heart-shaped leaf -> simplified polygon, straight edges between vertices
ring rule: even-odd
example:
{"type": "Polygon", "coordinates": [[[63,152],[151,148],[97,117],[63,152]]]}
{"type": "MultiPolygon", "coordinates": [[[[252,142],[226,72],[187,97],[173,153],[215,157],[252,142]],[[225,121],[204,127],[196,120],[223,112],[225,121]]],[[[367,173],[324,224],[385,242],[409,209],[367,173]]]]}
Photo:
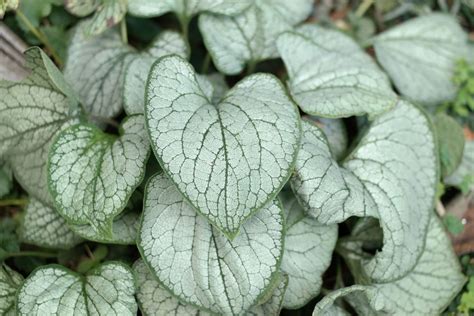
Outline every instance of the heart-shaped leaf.
{"type": "MultiPolygon", "coordinates": [[[[161,286],[154,276],[142,260],[137,260],[133,266],[137,287],[137,298],[140,309],[145,316],[172,314],[176,315],[203,316],[212,315],[191,305],[187,305],[181,302],[169,292],[161,286]]],[[[271,297],[262,304],[255,306],[245,313],[245,315],[278,316],[281,308],[283,298],[288,282],[288,277],[282,274],[275,289],[272,289],[271,297]]]]}
{"type": "Polygon", "coordinates": [[[31,48],[25,52],[26,58],[26,66],[31,72],[27,78],[20,82],[0,81],[0,142],[0,156],[6,157],[15,174],[15,178],[27,192],[48,204],[52,202],[47,186],[47,159],[52,140],[59,131],[76,122],[78,101],[76,95],[64,80],[60,72],[43,52],[38,48],[31,48]]]}
{"type": "Polygon", "coordinates": [[[83,240],[71,230],[64,219],[52,208],[42,203],[38,200],[34,198],[30,198],[20,229],[20,235],[23,242],[43,247],[50,248],[67,249],[71,248],[83,240]]]}
{"type": "Polygon", "coordinates": [[[300,132],[299,113],[280,83],[275,77],[265,74],[257,74],[246,78],[240,82],[225,95],[220,103],[214,104],[189,63],[177,56],[169,56],[163,58],[153,67],[149,77],[146,95],[146,119],[151,142],[156,156],[163,168],[180,190],[199,212],[230,237],[234,237],[243,221],[273,198],[285,183],[291,172],[299,145],[300,132]]]}
{"type": "Polygon", "coordinates": [[[16,315],[15,309],[15,305],[16,293],[18,289],[23,281],[23,277],[18,273],[8,267],[4,264],[0,264],[0,314],[4,316],[11,316],[16,315]]]}
{"type": "Polygon", "coordinates": [[[371,216],[379,219],[384,233],[384,247],[365,267],[368,275],[374,279],[386,281],[403,276],[414,266],[422,251],[429,219],[433,206],[438,175],[438,165],[435,141],[429,120],[421,110],[405,101],[400,101],[394,109],[378,117],[353,151],[340,167],[331,155],[326,139],[318,128],[304,121],[302,144],[297,160],[295,174],[292,179],[291,184],[301,204],[309,214],[325,224],[338,223],[352,216],[371,216]]]}
{"type": "Polygon", "coordinates": [[[313,0],[294,0],[290,1],[280,0],[263,0],[253,2],[249,9],[234,17],[226,16],[219,14],[202,14],[199,19],[199,26],[206,46],[210,53],[217,68],[225,74],[239,74],[247,64],[253,66],[261,60],[278,57],[275,42],[275,38],[281,33],[291,29],[295,25],[305,20],[313,9],[313,0]]]}
{"type": "Polygon", "coordinates": [[[302,307],[319,294],[322,284],[322,276],[331,263],[332,253],[336,244],[338,230],[337,225],[324,225],[318,222],[314,219],[305,215],[302,208],[298,203],[293,193],[289,191],[285,191],[279,194],[282,201],[286,215],[286,230],[284,254],[281,266],[281,270],[288,275],[289,281],[284,298],[283,306],[288,309],[296,309],[302,307]]]}
{"type": "Polygon", "coordinates": [[[18,315],[114,315],[118,316],[137,315],[137,304],[134,297],[135,290],[133,274],[129,267],[121,263],[115,262],[107,262],[88,272],[86,276],[80,275],[60,265],[43,266],[33,272],[25,281],[19,290],[17,296],[18,315]]]}
{"type": "Polygon", "coordinates": [[[284,33],[278,38],[277,43],[278,50],[285,64],[289,77],[289,86],[292,96],[305,113],[326,117],[344,117],[367,114],[373,116],[385,112],[396,104],[397,95],[392,91],[390,83],[386,75],[381,71],[373,60],[348,36],[338,31],[326,29],[315,25],[305,25],[295,30],[284,33]]]}
{"type": "Polygon", "coordinates": [[[445,14],[435,13],[418,17],[409,21],[394,27],[387,31],[382,33],[375,38],[374,45],[377,59],[392,79],[400,93],[415,101],[428,105],[436,104],[453,99],[457,89],[452,80],[456,60],[467,56],[469,50],[467,42],[467,35],[453,16],[445,14]]]}
{"type": "Polygon", "coordinates": [[[184,58],[186,58],[189,54],[189,48],[183,38],[179,33],[171,31],[164,31],[156,38],[146,50],[135,57],[129,65],[125,75],[124,92],[124,107],[127,114],[140,114],[144,113],[144,109],[145,89],[147,77],[152,65],[159,58],[171,54],[176,54],[184,58]]]}
{"type": "Polygon", "coordinates": [[[130,196],[143,179],[149,152],[149,146],[142,115],[129,116],[122,125],[122,135],[117,138],[112,135],[106,134],[96,127],[88,124],[78,124],[67,129],[58,136],[51,149],[49,165],[49,181],[50,189],[59,213],[71,224],[86,224],[91,226],[96,233],[108,238],[113,238],[113,231],[112,226],[113,220],[125,208],[130,196]]]}
{"type": "Polygon", "coordinates": [[[219,14],[232,15],[236,14],[248,7],[252,0],[162,0],[158,1],[140,0],[128,0],[128,10],[130,14],[144,17],[159,16],[169,12],[174,12],[181,21],[188,21],[195,15],[202,12],[211,12],[219,14]]]}
{"type": "Polygon", "coordinates": [[[138,246],[144,259],[163,286],[184,302],[215,313],[230,315],[238,315],[249,309],[265,294],[265,290],[271,285],[278,270],[283,250],[283,215],[279,203],[271,201],[241,227],[241,233],[231,241],[224,235],[207,222],[205,218],[197,214],[172,183],[164,174],[158,174],[149,180],[146,190],[141,229],[138,240],[138,246]]]}
{"type": "Polygon", "coordinates": [[[133,60],[133,50],[128,46],[123,44],[118,33],[114,30],[110,30],[98,36],[92,37],[85,36],[86,23],[80,23],[74,31],[68,49],[68,57],[65,65],[64,74],[66,78],[77,92],[82,99],[85,109],[93,116],[109,118],[119,114],[122,109],[123,99],[123,89],[125,72],[129,63],[133,60]]]}
{"type": "Polygon", "coordinates": [[[442,312],[464,285],[466,278],[462,275],[460,265],[452,249],[450,240],[446,234],[439,219],[433,214],[431,218],[423,252],[416,265],[407,275],[392,282],[366,285],[367,286],[356,285],[348,288],[344,288],[334,292],[317,304],[314,313],[318,315],[328,315],[327,310],[337,298],[344,296],[360,315],[376,315],[380,314],[397,315],[437,315],[442,312]]]}

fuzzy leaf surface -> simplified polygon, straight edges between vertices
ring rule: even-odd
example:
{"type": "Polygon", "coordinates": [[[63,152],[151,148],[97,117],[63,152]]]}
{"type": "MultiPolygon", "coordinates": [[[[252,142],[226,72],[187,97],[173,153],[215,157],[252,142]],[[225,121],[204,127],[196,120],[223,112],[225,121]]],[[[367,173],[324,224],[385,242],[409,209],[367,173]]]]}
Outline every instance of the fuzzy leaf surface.
{"type": "Polygon", "coordinates": [[[25,281],[17,293],[18,307],[18,315],[114,315],[119,316],[136,315],[138,308],[134,297],[135,291],[133,274],[129,267],[124,264],[116,262],[107,262],[88,272],[86,276],[80,275],[60,265],[43,266],[33,272],[25,281]]]}
{"type": "Polygon", "coordinates": [[[110,118],[115,116],[121,112],[123,105],[123,89],[125,73],[128,65],[133,59],[133,50],[122,42],[118,33],[114,30],[109,30],[103,33],[99,36],[90,37],[85,35],[85,29],[87,25],[83,22],[78,25],[74,31],[67,52],[68,57],[65,65],[64,76],[71,84],[80,97],[86,110],[90,115],[99,117],[110,118]]]}
{"type": "Polygon", "coordinates": [[[29,202],[26,208],[20,231],[21,240],[26,243],[48,248],[63,249],[69,249],[81,242],[83,240],[69,228],[64,218],[60,216],[58,212],[51,207],[45,205],[40,201],[32,197],[29,202]]]}
{"type": "Polygon", "coordinates": [[[23,281],[23,277],[18,273],[2,263],[0,266],[0,314],[3,316],[12,316],[16,315],[15,310],[15,305],[16,293],[18,289],[23,281]]]}
{"type": "Polygon", "coordinates": [[[212,56],[214,63],[220,72],[227,74],[239,74],[247,64],[253,65],[258,62],[267,59],[279,57],[276,47],[275,39],[278,35],[293,28],[293,26],[305,20],[313,9],[313,0],[295,0],[291,1],[277,0],[254,1],[247,10],[236,16],[229,16],[207,13],[200,16],[199,21],[199,26],[207,48],[212,56]]]}
{"type": "Polygon", "coordinates": [[[432,105],[453,99],[457,89],[452,80],[455,64],[458,59],[467,58],[469,51],[466,34],[453,16],[446,14],[435,13],[415,18],[392,28],[375,37],[374,46],[377,59],[390,76],[400,93],[412,100],[427,105],[432,105]]]}
{"type": "Polygon", "coordinates": [[[370,56],[365,53],[353,39],[339,31],[331,30],[314,25],[305,25],[295,30],[284,33],[277,39],[277,47],[288,71],[290,92],[301,109],[308,114],[332,118],[366,114],[374,116],[384,112],[394,106],[397,100],[397,96],[392,90],[387,76],[383,73],[370,56]]]}
{"type": "Polygon", "coordinates": [[[147,160],[149,155],[149,146],[142,115],[131,116],[123,123],[121,136],[117,137],[104,133],[95,126],[87,124],[80,124],[72,126],[61,133],[53,145],[51,150],[49,168],[49,179],[50,189],[59,213],[71,224],[90,225],[95,232],[107,238],[113,238],[112,222],[115,217],[123,211],[131,195],[143,179],[147,160]]]}
{"type": "Polygon", "coordinates": [[[299,113],[280,83],[275,77],[265,74],[258,74],[250,76],[241,81],[228,92],[218,104],[213,104],[209,92],[210,83],[204,84],[197,76],[189,63],[177,56],[169,56],[163,58],[153,67],[149,77],[146,95],[146,113],[147,127],[155,154],[163,168],[178,188],[199,212],[227,235],[231,237],[237,234],[240,226],[247,218],[275,197],[290,175],[299,146],[300,130],[299,113]]]}
{"type": "Polygon", "coordinates": [[[195,211],[166,176],[162,172],[150,179],[147,186],[140,234],[138,240],[138,245],[143,258],[163,286],[184,302],[215,313],[227,315],[238,315],[254,306],[272,283],[279,268],[283,250],[283,215],[279,203],[271,201],[243,225],[239,234],[231,241],[195,211]]]}
{"type": "Polygon", "coordinates": [[[322,284],[322,276],[331,263],[332,253],[336,244],[338,230],[337,225],[324,225],[304,213],[303,209],[298,203],[293,193],[288,190],[279,194],[282,201],[286,216],[286,227],[285,246],[281,269],[284,273],[288,275],[289,281],[284,298],[283,306],[288,309],[296,309],[302,307],[319,294],[322,284]]]}
{"type": "Polygon", "coordinates": [[[135,57],[129,65],[125,75],[124,92],[124,106],[125,110],[128,115],[137,114],[143,114],[145,105],[145,88],[148,75],[153,64],[157,59],[166,55],[175,54],[185,58],[189,55],[189,49],[186,42],[179,33],[172,31],[164,31],[156,38],[146,50],[135,57]]]}
{"type": "Polygon", "coordinates": [[[304,121],[302,145],[298,157],[295,173],[291,183],[299,201],[309,215],[326,224],[339,223],[352,216],[364,217],[369,216],[378,218],[384,234],[384,245],[382,251],[377,253],[374,258],[365,265],[365,270],[371,278],[381,281],[391,280],[405,275],[416,263],[421,254],[430,216],[433,206],[438,175],[438,165],[435,141],[430,121],[422,110],[404,101],[400,101],[395,108],[375,119],[355,150],[350,154],[340,167],[332,156],[326,139],[318,128],[304,121]]]}
{"type": "Polygon", "coordinates": [[[439,219],[433,213],[431,217],[425,248],[414,269],[405,276],[393,282],[381,283],[376,283],[369,285],[357,285],[347,288],[340,289],[332,293],[317,304],[313,315],[327,315],[327,311],[337,297],[345,297],[358,312],[367,315],[437,315],[442,312],[464,285],[466,279],[462,272],[457,258],[452,249],[451,243],[439,219]]]}
{"type": "Polygon", "coordinates": [[[128,0],[128,10],[130,14],[143,17],[159,16],[169,12],[174,12],[180,20],[186,20],[188,21],[195,15],[202,12],[209,12],[227,15],[233,15],[238,13],[247,8],[252,1],[250,0],[162,0],[158,1],[140,0],[128,0]]]}
{"type": "Polygon", "coordinates": [[[47,184],[47,158],[52,141],[59,131],[76,122],[78,100],[71,87],[67,84],[59,71],[48,57],[38,48],[31,48],[25,52],[26,58],[26,66],[31,72],[29,76],[22,81],[18,82],[0,81],[0,127],[0,156],[6,158],[13,170],[16,179],[28,193],[48,204],[52,203],[47,184]]]}

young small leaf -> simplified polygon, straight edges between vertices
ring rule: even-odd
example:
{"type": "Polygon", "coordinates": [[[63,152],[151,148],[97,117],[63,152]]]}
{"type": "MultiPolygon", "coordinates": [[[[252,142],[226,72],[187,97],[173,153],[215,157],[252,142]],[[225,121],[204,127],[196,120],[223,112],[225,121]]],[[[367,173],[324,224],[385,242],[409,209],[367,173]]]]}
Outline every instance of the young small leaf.
{"type": "Polygon", "coordinates": [[[17,289],[18,289],[23,281],[23,277],[18,273],[8,267],[4,264],[0,264],[0,314],[4,316],[11,316],[16,315],[15,308],[15,302],[17,289]]]}
{"type": "Polygon", "coordinates": [[[281,270],[288,275],[289,281],[287,289],[284,297],[283,306],[288,309],[296,309],[302,307],[319,294],[322,283],[322,275],[329,266],[337,239],[337,225],[324,225],[309,217],[303,213],[303,209],[298,203],[293,193],[289,191],[280,193],[286,215],[286,230],[284,254],[281,266],[281,270]]]}
{"type": "Polygon", "coordinates": [[[415,18],[392,28],[375,37],[374,44],[377,59],[392,79],[400,93],[413,100],[424,104],[431,105],[454,99],[457,89],[452,80],[456,60],[467,56],[468,52],[467,35],[452,15],[434,13],[415,18]]]}
{"type": "Polygon", "coordinates": [[[158,174],[149,180],[147,185],[141,229],[138,240],[138,245],[143,258],[157,277],[160,283],[183,302],[195,305],[202,309],[225,315],[239,315],[254,305],[272,283],[278,271],[283,250],[283,215],[279,204],[272,201],[242,225],[240,234],[231,241],[219,231],[212,226],[201,216],[197,214],[172,183],[164,174],[158,174]]]}
{"type": "Polygon", "coordinates": [[[20,237],[23,242],[43,247],[50,248],[67,249],[71,248],[83,240],[71,230],[64,219],[52,208],[42,203],[33,197],[31,197],[27,207],[26,206],[25,214],[20,227],[20,237]]]}
{"type": "Polygon", "coordinates": [[[135,57],[128,67],[125,75],[124,92],[123,90],[124,100],[124,106],[125,110],[128,115],[137,114],[144,114],[144,109],[145,89],[147,77],[152,65],[158,58],[171,54],[176,54],[184,58],[186,58],[189,54],[189,49],[185,41],[179,33],[172,31],[164,31],[156,38],[146,50],[135,57]]]}
{"type": "Polygon", "coordinates": [[[129,267],[117,262],[107,262],[88,272],[86,276],[82,276],[60,265],[43,266],[33,272],[25,281],[19,290],[17,296],[17,307],[18,315],[104,315],[117,316],[136,315],[138,307],[134,297],[135,290],[133,274],[129,267]]]}
{"type": "Polygon", "coordinates": [[[109,28],[119,23],[124,17],[126,13],[127,9],[127,0],[101,0],[99,5],[97,6],[95,14],[88,20],[85,21],[84,31],[87,36],[100,34],[109,28]]]}
{"type": "Polygon", "coordinates": [[[392,91],[390,83],[387,77],[370,57],[348,36],[338,31],[326,29],[315,25],[305,25],[295,30],[284,33],[277,39],[277,46],[287,69],[289,77],[289,86],[292,96],[303,111],[309,114],[332,118],[368,114],[372,116],[382,113],[394,106],[397,100],[396,94],[392,91]]]}
{"type": "Polygon", "coordinates": [[[100,3],[100,0],[65,0],[64,5],[65,9],[71,13],[72,14],[77,16],[82,17],[86,16],[92,13],[96,10],[100,3]]]}
{"type": "Polygon", "coordinates": [[[413,270],[401,278],[392,282],[371,284],[365,286],[357,285],[337,290],[317,304],[314,313],[318,315],[327,315],[326,311],[336,298],[344,296],[361,315],[375,314],[404,315],[437,315],[441,313],[463,286],[466,280],[465,276],[461,272],[461,268],[457,258],[452,250],[451,243],[445,232],[439,219],[433,213],[431,217],[425,246],[422,254],[413,270]],[[357,304],[353,304],[354,300],[357,300],[357,304]]]}
{"type": "Polygon", "coordinates": [[[301,204],[309,214],[325,224],[338,223],[352,216],[371,216],[379,219],[384,232],[384,245],[382,251],[377,253],[373,259],[365,265],[366,271],[373,279],[387,281],[404,275],[414,266],[421,253],[430,215],[432,211],[436,191],[438,163],[435,142],[430,121],[420,109],[404,101],[400,101],[395,108],[375,119],[368,131],[360,141],[357,148],[353,151],[340,167],[331,155],[326,139],[318,128],[306,122],[303,125],[303,139],[291,184],[301,204]]]}
{"type": "Polygon", "coordinates": [[[128,10],[130,14],[144,17],[159,16],[169,12],[174,12],[178,17],[181,20],[189,21],[193,16],[201,12],[211,12],[219,14],[232,15],[240,12],[248,7],[252,0],[162,0],[158,1],[140,0],[128,0],[128,10]]]}
{"type": "Polygon", "coordinates": [[[122,135],[116,139],[115,136],[106,134],[94,126],[86,124],[79,124],[71,127],[62,132],[52,146],[49,164],[49,181],[50,189],[59,213],[71,224],[86,224],[91,226],[97,234],[104,236],[103,238],[113,238],[112,222],[115,217],[122,212],[126,205],[130,196],[143,179],[149,152],[149,145],[142,115],[136,115],[128,118],[122,125],[122,135]]]}
{"type": "Polygon", "coordinates": [[[236,235],[241,224],[276,195],[290,175],[299,146],[300,130],[299,114],[296,107],[287,95],[282,85],[275,77],[265,74],[258,74],[245,78],[230,90],[218,104],[213,104],[209,92],[210,82],[205,85],[196,75],[191,65],[178,56],[169,56],[163,58],[153,66],[148,81],[146,96],[146,119],[151,142],[156,156],[163,168],[180,190],[198,211],[227,235],[231,237],[236,235]]]}
{"type": "Polygon", "coordinates": [[[133,58],[133,51],[130,47],[123,44],[118,33],[114,30],[110,30],[96,37],[89,37],[84,34],[85,24],[81,23],[75,28],[68,50],[68,57],[65,65],[64,74],[65,78],[70,82],[82,99],[84,107],[88,113],[94,116],[109,118],[119,114],[122,109],[123,99],[123,90],[125,71],[133,58]]]}
{"type": "Polygon", "coordinates": [[[446,178],[444,182],[447,184],[457,186],[462,188],[463,184],[467,186],[464,191],[474,190],[474,141],[472,140],[470,141],[466,141],[464,148],[463,156],[460,164],[456,170],[452,174],[446,178]]]}
{"type": "Polygon", "coordinates": [[[441,164],[442,177],[446,177],[454,172],[461,162],[463,155],[465,139],[462,127],[451,117],[443,113],[438,113],[434,118],[434,125],[436,129],[437,135],[439,155],[441,164]]]}
{"type": "Polygon", "coordinates": [[[281,33],[291,29],[295,25],[305,20],[312,11],[313,0],[294,0],[290,1],[278,0],[263,0],[253,2],[249,9],[234,17],[208,13],[201,15],[199,19],[199,24],[206,46],[210,53],[217,68],[225,74],[238,74],[243,70],[246,64],[253,65],[262,60],[278,57],[275,42],[275,38],[281,33]]]}
{"type": "Polygon", "coordinates": [[[48,204],[52,203],[47,184],[47,159],[52,140],[59,131],[76,122],[78,103],[77,96],[64,80],[60,72],[43,52],[38,48],[31,48],[25,52],[27,64],[27,68],[31,70],[30,76],[20,82],[14,82],[0,81],[0,127],[0,156],[5,156],[14,171],[15,177],[27,192],[48,204]]]}

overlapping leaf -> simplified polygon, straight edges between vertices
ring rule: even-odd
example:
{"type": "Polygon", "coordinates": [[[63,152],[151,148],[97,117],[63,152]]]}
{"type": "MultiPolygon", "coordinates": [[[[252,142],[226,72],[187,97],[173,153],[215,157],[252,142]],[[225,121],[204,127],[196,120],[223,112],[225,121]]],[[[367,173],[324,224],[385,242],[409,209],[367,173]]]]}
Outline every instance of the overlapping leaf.
{"type": "Polygon", "coordinates": [[[191,17],[201,12],[211,12],[219,14],[232,15],[236,14],[247,8],[251,2],[251,0],[164,0],[160,1],[138,0],[128,0],[128,10],[130,14],[144,17],[159,16],[169,12],[174,12],[180,20],[189,21],[191,17]]]}
{"type": "Polygon", "coordinates": [[[257,74],[246,78],[240,82],[224,96],[220,103],[213,104],[209,92],[213,85],[204,83],[195,74],[191,66],[184,60],[176,56],[163,57],[158,64],[154,65],[149,77],[146,95],[146,112],[147,126],[154,151],[163,168],[179,189],[200,213],[227,235],[231,237],[236,235],[242,222],[274,197],[289,177],[299,145],[300,131],[299,115],[296,108],[285,92],[281,84],[275,77],[264,74],[257,74]]]}
{"type": "Polygon", "coordinates": [[[128,212],[116,218],[115,218],[111,226],[111,234],[110,236],[99,233],[96,230],[93,225],[70,225],[70,228],[78,235],[86,239],[101,243],[116,244],[133,245],[135,244],[138,233],[140,218],[139,214],[134,212],[128,212]]]}
{"type": "Polygon", "coordinates": [[[60,265],[43,266],[36,270],[25,280],[18,293],[18,315],[104,315],[117,316],[136,315],[138,307],[134,297],[135,289],[132,271],[125,265],[117,262],[107,262],[89,271],[86,276],[82,276],[60,265]]]}
{"type": "Polygon", "coordinates": [[[437,135],[439,153],[441,165],[442,176],[445,177],[453,173],[462,161],[465,140],[463,130],[459,123],[451,117],[443,113],[438,113],[434,118],[434,125],[436,129],[437,135]]]}
{"type": "Polygon", "coordinates": [[[342,119],[332,119],[322,118],[313,116],[309,116],[305,118],[307,121],[312,123],[319,127],[323,132],[326,137],[333,156],[337,161],[343,158],[348,146],[348,139],[347,132],[342,119]]]}
{"type": "Polygon", "coordinates": [[[129,116],[122,126],[122,134],[119,138],[104,133],[96,127],[86,124],[80,124],[72,126],[61,133],[52,146],[49,165],[49,181],[50,189],[59,213],[68,220],[71,224],[90,225],[96,233],[106,238],[113,238],[112,224],[115,217],[122,212],[126,205],[130,196],[143,179],[149,152],[149,146],[142,115],[129,116]]]}
{"type": "Polygon", "coordinates": [[[253,2],[249,9],[234,17],[225,16],[217,14],[203,14],[198,21],[207,48],[212,56],[214,63],[219,70],[226,74],[236,74],[241,72],[246,64],[254,65],[261,60],[278,57],[275,42],[276,37],[282,32],[290,30],[295,25],[306,19],[313,9],[313,0],[295,0],[291,1],[277,0],[263,0],[253,2]]]}
{"type": "Polygon", "coordinates": [[[279,204],[272,201],[258,212],[242,226],[240,234],[231,241],[207,222],[205,218],[197,214],[172,183],[164,174],[158,174],[149,180],[144,203],[144,211],[138,245],[144,259],[162,285],[182,301],[216,313],[227,315],[239,315],[257,303],[265,293],[267,288],[273,284],[274,278],[278,271],[283,250],[283,215],[279,204]]]}
{"type": "Polygon", "coordinates": [[[25,215],[22,222],[20,235],[23,242],[43,247],[50,248],[69,249],[82,241],[83,240],[69,228],[65,220],[61,217],[57,211],[34,198],[31,198],[25,211],[25,215]]]}
{"type": "MultiPolygon", "coordinates": [[[[137,260],[133,267],[136,276],[137,290],[137,299],[142,313],[147,316],[154,315],[166,315],[170,314],[179,315],[193,316],[202,315],[200,316],[210,315],[209,313],[202,311],[191,305],[184,304],[166,290],[159,283],[142,260],[137,260]]],[[[278,280],[278,284],[267,301],[260,305],[255,306],[245,313],[246,315],[275,316],[279,315],[285,290],[288,283],[288,278],[282,275],[281,280],[278,280]]]]}
{"type": "Polygon", "coordinates": [[[15,310],[15,302],[17,289],[19,288],[24,278],[18,273],[11,269],[4,264],[0,264],[0,314],[4,316],[11,316],[16,315],[15,310]]]}
{"type": "Polygon", "coordinates": [[[88,37],[83,33],[87,25],[83,22],[77,26],[71,39],[71,43],[68,48],[68,57],[65,65],[64,74],[67,79],[80,96],[84,106],[88,113],[94,116],[109,118],[119,114],[122,109],[123,101],[123,89],[125,72],[129,63],[134,59],[131,47],[123,44],[118,33],[114,30],[110,30],[96,37],[88,37]]]}
{"type": "Polygon", "coordinates": [[[127,0],[65,0],[65,8],[71,13],[81,17],[86,16],[95,11],[94,15],[84,23],[84,30],[86,36],[97,35],[120,22],[125,16],[127,9],[127,0]]]}
{"type": "Polygon", "coordinates": [[[164,31],[158,36],[146,50],[135,57],[129,65],[125,75],[124,92],[124,107],[127,114],[135,114],[144,113],[144,109],[145,89],[147,77],[152,65],[158,58],[171,54],[176,54],[184,58],[188,57],[189,51],[187,44],[179,33],[172,31],[164,31]]]}
{"type": "Polygon", "coordinates": [[[322,275],[329,266],[337,239],[337,225],[324,225],[309,217],[303,213],[303,210],[296,200],[292,192],[282,192],[280,194],[286,214],[286,230],[284,254],[281,267],[282,271],[288,275],[289,281],[287,289],[284,298],[283,305],[285,308],[296,309],[302,307],[319,294],[322,283],[322,275]]]}
{"type": "Polygon", "coordinates": [[[27,192],[38,198],[45,203],[50,204],[51,200],[47,187],[47,157],[53,139],[59,131],[76,122],[78,101],[76,95],[66,83],[58,70],[45,54],[38,48],[33,48],[26,51],[27,68],[31,70],[31,74],[21,82],[14,82],[0,81],[0,88],[0,134],[0,156],[6,157],[10,164],[17,180],[27,192]]]}
{"type": "Polygon", "coordinates": [[[102,0],[97,8],[95,13],[89,21],[88,19],[85,29],[86,34],[95,35],[99,34],[103,32],[109,28],[119,23],[124,17],[126,13],[127,9],[127,0],[102,0]]]}
{"type": "Polygon", "coordinates": [[[436,13],[428,15],[424,15],[394,27],[387,31],[382,33],[375,38],[374,45],[377,59],[388,73],[400,93],[413,100],[425,104],[432,105],[453,99],[456,93],[456,88],[452,80],[454,72],[455,61],[468,55],[467,35],[452,15],[436,13]]]}
{"type": "Polygon", "coordinates": [[[384,247],[365,267],[367,274],[374,279],[381,281],[393,280],[406,274],[415,264],[423,249],[423,244],[434,200],[438,166],[435,142],[430,122],[422,111],[405,101],[400,101],[394,109],[378,117],[353,151],[340,167],[331,155],[326,139],[318,128],[306,122],[303,125],[303,139],[296,166],[295,175],[292,179],[291,184],[300,202],[309,215],[316,217],[320,222],[328,224],[341,222],[352,216],[371,216],[379,219],[384,232],[384,247]]]}
{"type": "Polygon", "coordinates": [[[424,250],[415,267],[403,277],[392,282],[371,284],[364,286],[358,285],[338,290],[321,301],[316,307],[313,315],[328,315],[327,310],[338,297],[344,296],[358,312],[367,315],[371,314],[376,315],[384,314],[395,315],[435,315],[440,314],[460,290],[465,282],[465,278],[462,274],[460,265],[452,249],[450,241],[445,232],[439,219],[433,214],[431,217],[424,250]]]}
{"type": "Polygon", "coordinates": [[[467,190],[474,190],[474,141],[472,140],[470,141],[466,141],[462,159],[460,164],[456,170],[448,177],[445,179],[445,183],[461,187],[465,186],[467,190]]]}
{"type": "Polygon", "coordinates": [[[344,117],[367,114],[374,116],[388,110],[395,105],[397,98],[391,87],[387,76],[381,71],[373,60],[348,36],[338,31],[326,29],[315,25],[305,25],[295,30],[283,33],[277,40],[277,47],[287,69],[289,77],[289,89],[296,102],[305,113],[326,117],[344,117]]]}

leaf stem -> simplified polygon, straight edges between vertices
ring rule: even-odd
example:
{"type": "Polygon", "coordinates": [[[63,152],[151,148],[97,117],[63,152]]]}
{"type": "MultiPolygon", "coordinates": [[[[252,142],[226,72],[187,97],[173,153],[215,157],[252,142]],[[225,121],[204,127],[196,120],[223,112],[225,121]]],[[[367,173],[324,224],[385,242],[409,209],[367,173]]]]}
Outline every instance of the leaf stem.
{"type": "Polygon", "coordinates": [[[208,72],[210,64],[211,58],[211,57],[208,51],[204,59],[202,64],[201,71],[202,74],[206,74],[208,72]]]}
{"type": "Polygon", "coordinates": [[[256,66],[257,63],[254,61],[250,61],[247,66],[246,76],[247,74],[247,76],[252,74],[255,70],[256,66]]]}
{"type": "Polygon", "coordinates": [[[121,37],[124,44],[128,44],[128,34],[127,29],[126,22],[125,18],[123,18],[120,25],[121,33],[121,37]]]}
{"type": "Polygon", "coordinates": [[[185,42],[186,43],[187,43],[190,54],[191,52],[191,46],[189,42],[189,20],[187,17],[183,16],[180,15],[178,18],[181,27],[182,33],[183,38],[185,42]]]}
{"type": "Polygon", "coordinates": [[[17,252],[9,253],[7,254],[6,258],[15,257],[37,257],[48,258],[52,258],[57,256],[57,253],[53,253],[36,251],[19,251],[21,252],[17,252]]]}
{"type": "Polygon", "coordinates": [[[115,128],[120,128],[120,124],[114,120],[109,118],[99,116],[91,115],[88,117],[92,120],[93,120],[108,124],[115,128]]]}
{"type": "Polygon", "coordinates": [[[3,206],[23,206],[27,204],[28,202],[28,200],[26,199],[6,199],[4,200],[0,200],[0,207],[3,206]]]}
{"type": "Polygon", "coordinates": [[[374,0],[363,0],[362,2],[357,9],[355,13],[356,16],[358,17],[362,17],[365,13],[371,6],[374,2],[374,0]]]}
{"type": "Polygon", "coordinates": [[[48,39],[44,33],[40,30],[33,26],[26,16],[19,10],[17,10],[16,13],[17,16],[38,39],[47,49],[48,50],[59,67],[63,67],[63,62],[59,56],[51,45],[48,39]]]}

